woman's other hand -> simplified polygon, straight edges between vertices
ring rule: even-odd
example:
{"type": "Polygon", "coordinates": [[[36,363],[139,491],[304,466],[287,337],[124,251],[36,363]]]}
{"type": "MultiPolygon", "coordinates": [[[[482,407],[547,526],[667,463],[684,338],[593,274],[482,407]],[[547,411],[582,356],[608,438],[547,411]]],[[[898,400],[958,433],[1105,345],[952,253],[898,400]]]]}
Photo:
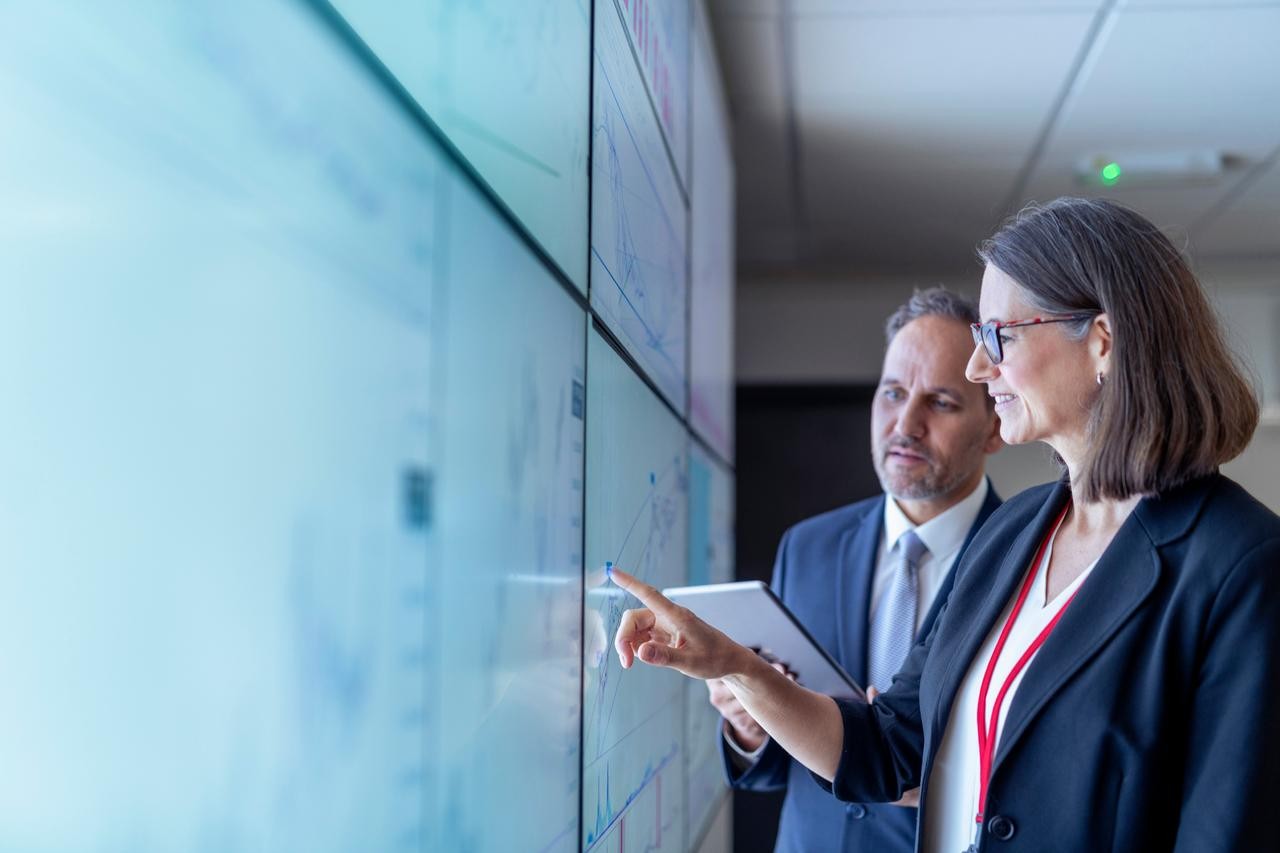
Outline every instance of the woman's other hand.
{"type": "Polygon", "coordinates": [[[758,658],[754,653],[696,617],[691,611],[670,601],[655,588],[614,567],[609,574],[613,582],[641,601],[647,609],[631,609],[623,614],[614,642],[622,666],[629,669],[636,658],[650,665],[672,668],[687,676],[704,679],[720,678],[740,672],[758,658]]]}

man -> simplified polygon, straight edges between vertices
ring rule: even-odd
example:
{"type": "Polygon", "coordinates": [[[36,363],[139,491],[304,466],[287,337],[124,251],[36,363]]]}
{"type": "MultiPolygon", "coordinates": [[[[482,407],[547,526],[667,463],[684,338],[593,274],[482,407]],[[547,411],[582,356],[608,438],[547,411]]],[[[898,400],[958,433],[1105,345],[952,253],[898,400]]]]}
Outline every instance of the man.
{"type": "MultiPolygon", "coordinates": [[[[968,382],[963,372],[974,347],[968,324],[979,320],[974,303],[939,287],[917,293],[886,321],[887,348],[872,411],[872,461],[885,493],[805,520],[785,532],[777,552],[772,587],[818,641],[861,684],[886,690],[914,640],[926,634],[951,588],[953,564],[974,533],[1000,502],[984,476],[985,456],[1000,449],[999,425],[985,388],[968,382]]],[[[912,851],[915,845],[915,804],[842,804],[816,784],[807,771],[773,743],[719,680],[707,681],[711,702],[725,719],[720,743],[731,786],[749,790],[786,790],[776,851],[912,851]]]]}

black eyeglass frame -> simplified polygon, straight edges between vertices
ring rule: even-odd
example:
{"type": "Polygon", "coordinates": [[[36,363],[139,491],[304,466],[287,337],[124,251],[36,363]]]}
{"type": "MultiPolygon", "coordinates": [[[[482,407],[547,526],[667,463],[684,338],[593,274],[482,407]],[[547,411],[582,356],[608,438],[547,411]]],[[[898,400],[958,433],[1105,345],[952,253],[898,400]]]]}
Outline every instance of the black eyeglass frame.
{"type": "Polygon", "coordinates": [[[999,334],[1001,329],[1085,320],[1096,315],[1081,313],[1057,317],[1038,317],[1027,320],[1003,322],[994,320],[981,323],[971,323],[970,326],[975,346],[982,346],[991,364],[1000,364],[1003,360],[1003,349],[999,334]]]}

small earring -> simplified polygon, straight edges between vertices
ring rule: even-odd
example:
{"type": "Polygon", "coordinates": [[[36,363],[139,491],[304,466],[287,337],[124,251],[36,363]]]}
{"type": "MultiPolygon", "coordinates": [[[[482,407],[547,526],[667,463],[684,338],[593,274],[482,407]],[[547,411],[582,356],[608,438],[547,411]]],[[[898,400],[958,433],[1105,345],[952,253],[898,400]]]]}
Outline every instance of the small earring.
{"type": "Polygon", "coordinates": [[[1096,374],[1096,379],[1098,386],[1102,386],[1104,383],[1104,375],[1101,371],[1096,374]]]}

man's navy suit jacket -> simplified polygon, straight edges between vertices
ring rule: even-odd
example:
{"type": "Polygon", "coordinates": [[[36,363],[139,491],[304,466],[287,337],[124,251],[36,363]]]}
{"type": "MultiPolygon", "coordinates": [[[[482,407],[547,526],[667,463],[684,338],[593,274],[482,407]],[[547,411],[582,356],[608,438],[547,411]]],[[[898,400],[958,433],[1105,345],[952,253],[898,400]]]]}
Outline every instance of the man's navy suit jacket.
{"type": "MultiPolygon", "coordinates": [[[[814,637],[859,684],[866,684],[869,603],[883,525],[885,496],[880,495],[801,521],[786,531],[777,552],[772,587],[814,637]]],[[[726,772],[732,787],[755,791],[786,790],[776,848],[781,853],[808,851],[866,851],[907,853],[915,847],[916,809],[884,803],[842,803],[817,784],[804,768],[771,740],[754,766],[744,772],[736,769],[730,750],[717,729],[726,772]]],[[[949,572],[920,628],[920,637],[926,636],[952,587],[954,570],[949,572]]],[[[965,541],[964,547],[1001,502],[992,487],[965,541]]]]}

